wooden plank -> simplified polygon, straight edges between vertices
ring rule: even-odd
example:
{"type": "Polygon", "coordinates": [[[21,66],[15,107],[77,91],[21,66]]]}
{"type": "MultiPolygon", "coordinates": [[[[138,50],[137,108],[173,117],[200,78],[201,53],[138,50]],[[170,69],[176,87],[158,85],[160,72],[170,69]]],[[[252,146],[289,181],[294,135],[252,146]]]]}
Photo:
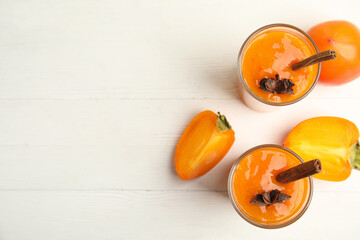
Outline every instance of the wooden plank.
{"type": "MultiPolygon", "coordinates": [[[[35,0],[30,2],[22,1],[3,1],[0,10],[0,26],[1,30],[0,45],[0,99],[108,99],[201,98],[199,99],[218,98],[233,99],[237,97],[236,61],[239,49],[248,35],[261,26],[274,22],[284,21],[306,29],[318,21],[335,17],[341,18],[339,11],[332,15],[334,9],[341,9],[344,4],[338,1],[339,7],[334,3],[326,10],[323,5],[317,10],[312,1],[308,1],[314,12],[322,12],[323,16],[316,16],[308,11],[307,3],[296,7],[286,1],[281,4],[293,10],[279,16],[268,14],[268,10],[274,6],[272,2],[262,1],[260,10],[256,4],[245,4],[241,1],[234,1],[230,3],[199,1],[195,3],[169,3],[159,0],[148,2],[90,1],[70,1],[52,2],[35,0]],[[293,11],[305,14],[300,19],[293,11]],[[244,23],[244,17],[251,20],[244,23]],[[266,16],[266,22],[261,17],[262,15],[266,16]]],[[[325,88],[316,92],[316,97],[357,97],[360,81],[335,89],[325,88]]],[[[348,8],[343,18],[360,25],[358,13],[348,8]]]]}
{"type": "Polygon", "coordinates": [[[302,239],[356,239],[358,235],[358,217],[360,213],[358,206],[359,193],[345,192],[341,195],[331,192],[316,193],[308,210],[300,220],[286,228],[274,231],[268,231],[254,227],[243,220],[235,211],[226,195],[218,192],[181,192],[105,191],[101,192],[85,191],[81,192],[75,191],[0,191],[0,207],[1,215],[0,222],[2,239],[13,240],[17,239],[30,240],[85,239],[89,240],[102,239],[202,239],[257,239],[261,238],[272,239],[295,239],[294,232],[301,232],[302,239]]]}
{"type": "MultiPolygon", "coordinates": [[[[351,99],[325,99],[317,101],[310,100],[275,112],[263,114],[249,110],[238,100],[224,99],[222,100],[103,100],[16,100],[0,101],[0,189],[146,189],[169,190],[179,189],[206,190],[226,190],[227,175],[232,163],[246,150],[259,144],[272,143],[281,144],[289,130],[302,120],[315,116],[332,115],[348,118],[359,125],[360,121],[359,115],[353,112],[351,99]],[[179,180],[174,169],[174,153],[177,142],[186,126],[197,113],[206,109],[219,110],[226,114],[236,133],[236,140],[231,150],[221,163],[208,174],[196,180],[185,182],[179,180]]],[[[322,183],[320,190],[344,191],[343,190],[359,191],[358,182],[360,178],[360,172],[354,172],[350,180],[338,184],[322,183]]]]}

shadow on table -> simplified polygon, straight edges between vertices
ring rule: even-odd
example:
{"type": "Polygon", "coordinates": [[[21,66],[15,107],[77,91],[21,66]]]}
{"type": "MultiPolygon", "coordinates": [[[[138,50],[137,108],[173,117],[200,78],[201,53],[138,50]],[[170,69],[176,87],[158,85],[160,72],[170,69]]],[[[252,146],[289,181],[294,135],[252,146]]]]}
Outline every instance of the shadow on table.
{"type": "Polygon", "coordinates": [[[234,162],[229,159],[227,160],[223,159],[222,161],[209,172],[205,175],[202,177],[204,178],[200,183],[203,189],[207,191],[212,192],[215,194],[220,195],[226,198],[228,198],[227,188],[228,182],[228,178],[230,170],[234,162]]]}
{"type": "Polygon", "coordinates": [[[209,80],[209,84],[213,85],[216,89],[222,92],[226,98],[236,98],[240,99],[240,97],[238,89],[238,84],[237,69],[235,65],[231,65],[227,66],[223,66],[214,68],[209,67],[209,68],[205,70],[206,75],[209,80]]]}
{"type": "Polygon", "coordinates": [[[176,145],[173,150],[172,155],[170,159],[170,167],[171,175],[180,182],[180,183],[184,188],[181,187],[181,190],[190,191],[207,192],[210,194],[215,194],[220,195],[228,199],[227,190],[228,175],[232,165],[234,161],[230,159],[226,160],[224,159],[219,162],[214,168],[204,175],[194,179],[186,180],[181,180],[178,176],[176,171],[174,158],[176,149],[176,145]]]}

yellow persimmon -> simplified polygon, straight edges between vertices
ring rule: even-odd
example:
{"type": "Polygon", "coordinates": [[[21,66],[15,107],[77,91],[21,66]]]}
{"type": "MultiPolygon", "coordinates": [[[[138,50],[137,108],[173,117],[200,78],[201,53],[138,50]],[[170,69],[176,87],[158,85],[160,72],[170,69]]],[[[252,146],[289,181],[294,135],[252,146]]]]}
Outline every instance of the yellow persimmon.
{"type": "Polygon", "coordinates": [[[316,158],[321,160],[322,167],[323,169],[321,173],[314,175],[315,178],[332,181],[342,181],[346,179],[350,176],[352,169],[360,169],[360,146],[358,141],[359,137],[359,130],[355,124],[348,120],[336,117],[317,117],[308,119],[300,123],[295,127],[291,131],[285,139],[284,146],[292,150],[300,156],[305,162],[316,158]]]}
{"type": "Polygon", "coordinates": [[[178,142],[175,154],[175,165],[177,173],[182,180],[186,180],[198,177],[203,175],[212,169],[226,154],[230,149],[233,144],[235,139],[234,132],[224,115],[216,114],[211,111],[207,110],[198,114],[189,124],[178,142]]]}

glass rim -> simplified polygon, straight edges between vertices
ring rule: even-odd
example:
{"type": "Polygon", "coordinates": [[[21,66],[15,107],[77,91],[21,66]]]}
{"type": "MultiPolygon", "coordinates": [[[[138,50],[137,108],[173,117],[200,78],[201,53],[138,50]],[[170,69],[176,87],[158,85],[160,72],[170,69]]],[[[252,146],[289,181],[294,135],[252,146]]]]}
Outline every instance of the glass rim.
{"type": "Polygon", "coordinates": [[[239,215],[245,220],[249,223],[260,228],[271,229],[283,228],[297,221],[306,211],[310,205],[312,199],[313,193],[313,180],[311,176],[309,176],[309,195],[306,203],[304,206],[296,216],[290,220],[280,224],[274,225],[268,225],[257,222],[253,220],[248,217],[242,212],[238,206],[235,201],[235,197],[232,190],[232,182],[235,170],[240,161],[247,155],[252,152],[258,149],[271,147],[272,148],[277,148],[288,152],[293,155],[302,163],[304,163],[303,159],[291,150],[283,146],[275,144],[262,144],[249,149],[242,154],[239,159],[234,162],[229,173],[227,188],[229,197],[234,208],[239,215]]]}
{"type": "Polygon", "coordinates": [[[237,72],[242,85],[251,96],[255,99],[265,104],[273,106],[284,106],[288,105],[293,104],[303,99],[313,90],[317,83],[320,76],[321,68],[321,63],[318,63],[318,69],[317,74],[314,81],[312,85],[303,95],[298,98],[288,102],[273,102],[263,99],[255,94],[248,86],[243,77],[242,73],[241,58],[243,54],[244,50],[247,45],[253,38],[257,34],[267,29],[276,27],[280,27],[289,28],[299,32],[303,35],[310,41],[314,48],[317,54],[319,51],[315,43],[311,37],[306,32],[299,28],[289,24],[281,23],[275,23],[273,24],[266,25],[256,30],[248,36],[242,45],[239,52],[237,60],[237,72]]]}

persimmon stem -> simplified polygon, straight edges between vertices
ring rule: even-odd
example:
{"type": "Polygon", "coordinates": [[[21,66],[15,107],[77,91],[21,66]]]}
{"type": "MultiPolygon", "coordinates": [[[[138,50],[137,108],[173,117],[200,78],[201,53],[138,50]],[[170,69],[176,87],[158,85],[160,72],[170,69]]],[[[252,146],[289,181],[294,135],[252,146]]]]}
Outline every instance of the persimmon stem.
{"type": "Polygon", "coordinates": [[[218,113],[218,117],[219,116],[216,123],[217,129],[221,132],[223,132],[231,129],[231,126],[227,120],[225,116],[226,115],[221,115],[219,111],[218,113]]]}
{"type": "Polygon", "coordinates": [[[325,61],[336,59],[337,56],[335,51],[330,49],[316,54],[309,57],[301,61],[296,63],[291,66],[292,70],[296,70],[302,68],[315,64],[325,61]]]}
{"type": "Polygon", "coordinates": [[[360,170],[360,146],[359,141],[353,145],[351,149],[351,156],[349,160],[350,162],[351,167],[354,169],[360,170]]]}

